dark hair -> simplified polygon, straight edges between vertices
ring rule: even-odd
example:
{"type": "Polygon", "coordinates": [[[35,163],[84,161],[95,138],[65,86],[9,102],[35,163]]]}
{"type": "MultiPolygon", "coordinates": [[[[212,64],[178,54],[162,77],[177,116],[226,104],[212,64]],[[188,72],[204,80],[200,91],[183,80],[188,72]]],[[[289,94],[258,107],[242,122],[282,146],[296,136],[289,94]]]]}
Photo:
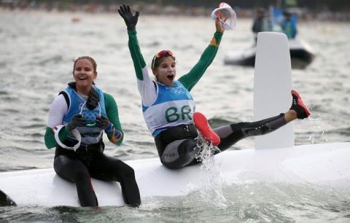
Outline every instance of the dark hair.
{"type": "Polygon", "coordinates": [[[73,60],[74,63],[73,68],[73,72],[76,65],[77,61],[84,59],[90,60],[89,61],[92,63],[94,70],[95,73],[97,70],[97,64],[96,62],[92,57],[88,56],[83,56],[79,57],[77,59],[73,60]]]}

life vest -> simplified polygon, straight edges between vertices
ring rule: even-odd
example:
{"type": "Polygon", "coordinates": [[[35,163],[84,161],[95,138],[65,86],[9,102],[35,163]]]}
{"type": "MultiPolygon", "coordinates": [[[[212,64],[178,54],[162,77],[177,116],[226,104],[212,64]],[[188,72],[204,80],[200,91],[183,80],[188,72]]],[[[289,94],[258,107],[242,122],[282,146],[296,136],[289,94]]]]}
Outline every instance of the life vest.
{"type": "Polygon", "coordinates": [[[160,132],[165,130],[170,127],[177,126],[183,124],[188,124],[192,123],[192,119],[195,108],[195,103],[191,95],[181,82],[175,81],[173,86],[169,87],[156,82],[157,94],[157,98],[155,102],[151,105],[147,106],[142,105],[143,113],[144,118],[148,128],[155,138],[160,132]]]}
{"type": "MultiPolygon", "coordinates": [[[[106,112],[105,105],[104,95],[102,90],[93,85],[92,87],[98,92],[99,98],[99,102],[95,109],[89,110],[86,106],[86,100],[79,95],[75,89],[69,86],[63,91],[61,93],[68,97],[68,109],[67,113],[63,116],[63,123],[65,124],[69,123],[74,115],[78,114],[82,114],[86,120],[87,124],[83,127],[76,127],[81,136],[81,144],[84,145],[96,144],[102,139],[103,129],[99,128],[95,124],[96,117],[102,115],[106,117],[107,116],[106,112]]],[[[73,134],[69,134],[68,137],[69,140],[76,140],[76,138],[73,134]]]]}

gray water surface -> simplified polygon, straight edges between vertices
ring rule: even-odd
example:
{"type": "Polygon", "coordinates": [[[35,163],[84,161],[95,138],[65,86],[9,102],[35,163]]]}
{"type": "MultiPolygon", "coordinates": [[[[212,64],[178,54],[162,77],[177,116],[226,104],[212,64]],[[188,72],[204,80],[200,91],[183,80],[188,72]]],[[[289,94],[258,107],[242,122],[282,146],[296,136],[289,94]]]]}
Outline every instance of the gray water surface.
{"type": "MultiPolygon", "coordinates": [[[[54,151],[45,149],[44,138],[49,106],[60,90],[64,89],[67,83],[72,80],[73,59],[83,55],[89,55],[96,59],[98,66],[98,78],[96,82],[104,91],[113,95],[117,101],[121,122],[126,134],[124,146],[116,147],[106,142],[106,153],[127,160],[158,157],[153,140],[147,129],[142,116],[133,65],[127,45],[127,37],[125,24],[118,14],[85,14],[6,11],[0,11],[0,122],[0,171],[5,171],[51,167],[54,151]],[[82,19],[77,24],[70,21],[74,16],[82,19]]],[[[233,185],[184,197],[168,198],[146,198],[139,209],[123,207],[108,207],[98,211],[82,208],[4,207],[0,208],[0,222],[215,222],[350,222],[349,194],[344,194],[308,185],[288,185],[270,184],[233,185]]],[[[307,144],[349,141],[350,131],[349,94],[350,58],[350,25],[343,23],[322,23],[314,21],[300,24],[299,29],[300,37],[310,44],[316,53],[316,60],[306,70],[292,70],[293,88],[297,89],[309,106],[312,114],[308,120],[294,122],[296,145],[307,144]]],[[[225,66],[223,60],[225,52],[248,48],[252,45],[253,37],[250,31],[252,21],[239,19],[236,30],[225,33],[217,56],[205,75],[192,91],[197,104],[197,109],[207,116],[213,126],[235,122],[253,120],[253,89],[254,69],[235,66],[225,66]]],[[[214,23],[210,17],[173,17],[141,16],[137,27],[140,45],[148,66],[154,54],[163,49],[171,49],[176,56],[178,76],[189,71],[196,62],[211,39],[215,29],[214,23]]],[[[250,149],[254,147],[254,139],[245,139],[235,145],[233,149],[250,149]]]]}

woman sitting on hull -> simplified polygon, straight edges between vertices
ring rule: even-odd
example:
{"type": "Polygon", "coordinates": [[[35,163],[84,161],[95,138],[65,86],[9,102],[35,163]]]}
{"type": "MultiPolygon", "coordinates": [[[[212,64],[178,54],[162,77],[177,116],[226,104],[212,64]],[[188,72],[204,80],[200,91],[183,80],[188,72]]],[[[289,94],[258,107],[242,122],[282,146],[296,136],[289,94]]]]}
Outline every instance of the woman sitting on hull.
{"type": "Polygon", "coordinates": [[[109,141],[116,145],[120,145],[123,140],[123,133],[119,119],[117,105],[113,97],[100,89],[93,84],[97,76],[97,65],[94,59],[88,56],[84,56],[74,60],[73,73],[74,82],[69,83],[66,89],[59,94],[54,100],[50,108],[48,122],[45,137],[45,144],[48,149],[56,147],[54,162],[54,170],[61,177],[66,180],[76,184],[80,205],[83,206],[98,207],[98,201],[91,182],[91,177],[104,181],[116,181],[120,182],[123,198],[126,204],[133,207],[137,207],[141,204],[139,189],[135,179],[134,170],[119,159],[107,156],[103,153],[105,146],[103,142],[103,131],[107,134],[109,141]]]}
{"type": "Polygon", "coordinates": [[[204,51],[197,63],[188,73],[175,80],[176,74],[176,62],[174,54],[169,50],[163,50],[157,53],[153,58],[151,64],[151,69],[156,80],[151,80],[143,57],[141,53],[137,38],[136,25],[138,20],[139,12],[132,13],[129,5],[122,5],[118,11],[126,23],[129,40],[128,44],[136,73],[138,89],[141,95],[143,115],[149,130],[154,138],[160,159],[163,165],[171,169],[176,169],[202,162],[196,159],[196,157],[200,149],[197,145],[198,129],[206,139],[216,144],[221,151],[228,149],[238,141],[247,137],[261,135],[269,133],[296,119],[302,119],[308,117],[310,113],[297,92],[293,90],[292,93],[293,98],[291,109],[274,117],[254,122],[250,122],[234,123],[211,130],[204,116],[199,116],[200,121],[194,124],[193,117],[195,110],[195,102],[191,96],[190,92],[212,62],[216,55],[224,30],[222,23],[219,18],[215,21],[216,31],[209,45],[204,51]]]}

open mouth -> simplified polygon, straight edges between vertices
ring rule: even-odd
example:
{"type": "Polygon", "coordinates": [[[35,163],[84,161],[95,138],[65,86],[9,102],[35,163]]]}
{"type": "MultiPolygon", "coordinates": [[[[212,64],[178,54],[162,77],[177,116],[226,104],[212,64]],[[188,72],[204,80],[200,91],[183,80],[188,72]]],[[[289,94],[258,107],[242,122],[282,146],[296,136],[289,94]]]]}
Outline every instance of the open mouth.
{"type": "Polygon", "coordinates": [[[79,76],[78,79],[81,80],[86,80],[88,78],[85,76],[79,76]]]}
{"type": "Polygon", "coordinates": [[[175,77],[175,75],[167,75],[167,78],[171,81],[173,81],[175,77]]]}

